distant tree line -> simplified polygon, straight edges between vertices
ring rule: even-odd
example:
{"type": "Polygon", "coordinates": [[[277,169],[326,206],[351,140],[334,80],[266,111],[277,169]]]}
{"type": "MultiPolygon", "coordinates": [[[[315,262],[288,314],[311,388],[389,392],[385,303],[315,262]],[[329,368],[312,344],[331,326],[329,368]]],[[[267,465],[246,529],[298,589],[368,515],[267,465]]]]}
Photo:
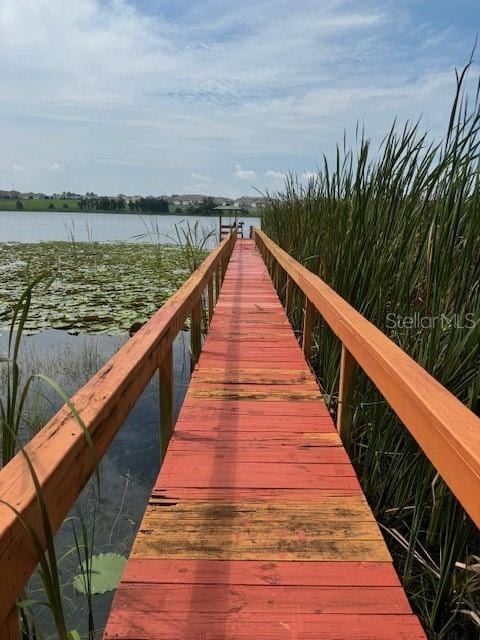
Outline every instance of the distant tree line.
{"type": "Polygon", "coordinates": [[[205,197],[199,203],[189,205],[186,209],[186,213],[191,214],[202,216],[217,215],[219,214],[214,210],[217,205],[213,197],[205,197]]]}
{"type": "Polygon", "coordinates": [[[126,207],[126,201],[122,198],[112,198],[105,196],[99,196],[97,197],[83,197],[78,201],[79,209],[85,211],[123,211],[126,207]]]}
{"type": "Polygon", "coordinates": [[[127,209],[133,212],[144,212],[165,213],[169,213],[169,204],[167,200],[160,198],[147,197],[129,201],[128,206],[125,199],[121,197],[115,198],[104,196],[82,197],[78,202],[80,210],[87,211],[123,211],[127,209]]]}
{"type": "Polygon", "coordinates": [[[136,200],[131,200],[129,203],[129,207],[130,211],[139,212],[169,213],[169,203],[166,199],[149,197],[145,198],[142,197],[136,200]]]}

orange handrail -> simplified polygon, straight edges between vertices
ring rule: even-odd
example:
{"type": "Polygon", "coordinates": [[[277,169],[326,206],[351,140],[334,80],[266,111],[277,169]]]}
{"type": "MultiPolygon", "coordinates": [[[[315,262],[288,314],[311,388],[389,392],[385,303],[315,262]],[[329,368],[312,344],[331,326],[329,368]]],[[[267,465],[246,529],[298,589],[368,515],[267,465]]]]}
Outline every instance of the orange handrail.
{"type": "MultiPolygon", "coordinates": [[[[217,296],[221,280],[236,240],[236,234],[232,233],[219,244],[185,283],[125,345],[70,399],[88,430],[95,452],[93,456],[84,432],[66,404],[24,448],[35,470],[52,529],[58,529],[95,469],[96,463],[103,456],[121,425],[157,369],[165,373],[164,362],[172,364],[171,351],[173,342],[189,314],[198,317],[202,295],[207,287],[212,301],[211,287],[216,280],[217,296]]],[[[37,496],[28,465],[22,453],[18,453],[0,472],[0,585],[0,630],[4,627],[19,594],[37,565],[39,558],[31,536],[21,522],[26,521],[44,545],[44,534],[37,496]]],[[[196,344],[201,340],[198,335],[195,339],[196,344]]]]}
{"type": "MultiPolygon", "coordinates": [[[[342,343],[342,358],[340,376],[340,396],[349,393],[351,389],[354,363],[358,364],[375,385],[417,442],[427,457],[477,526],[480,526],[480,419],[389,338],[358,312],[320,278],[304,267],[278,246],[262,231],[255,229],[255,241],[263,256],[275,261],[306,296],[306,301],[318,311],[342,343]]],[[[339,397],[339,406],[346,406],[345,397],[339,397]]],[[[308,352],[308,345],[304,345],[304,350],[308,352]]]]}

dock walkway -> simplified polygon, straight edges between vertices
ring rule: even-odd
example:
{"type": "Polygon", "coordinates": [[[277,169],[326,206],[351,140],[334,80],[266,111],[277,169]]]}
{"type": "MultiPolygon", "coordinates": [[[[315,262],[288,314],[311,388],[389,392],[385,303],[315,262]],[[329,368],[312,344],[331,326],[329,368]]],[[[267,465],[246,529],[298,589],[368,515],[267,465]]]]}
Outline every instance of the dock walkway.
{"type": "Polygon", "coordinates": [[[209,330],[165,458],[114,602],[104,638],[120,640],[420,640],[426,637],[405,596],[384,541],[311,372],[300,349],[254,241],[238,240],[231,258],[209,330]]]}

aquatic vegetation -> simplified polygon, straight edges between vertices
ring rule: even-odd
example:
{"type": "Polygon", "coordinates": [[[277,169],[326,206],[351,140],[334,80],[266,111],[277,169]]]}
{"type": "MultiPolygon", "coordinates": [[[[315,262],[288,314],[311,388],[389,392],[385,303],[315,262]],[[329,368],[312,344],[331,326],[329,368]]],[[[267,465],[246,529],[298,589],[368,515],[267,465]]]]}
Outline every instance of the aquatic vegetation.
{"type": "MultiPolygon", "coordinates": [[[[263,219],[263,229],[284,249],[318,275],[390,337],[476,413],[480,411],[480,174],[480,104],[478,92],[471,101],[462,93],[467,69],[458,76],[457,92],[444,142],[434,143],[420,131],[419,123],[391,127],[378,151],[372,151],[370,143],[361,133],[354,149],[339,145],[333,164],[324,159],[322,169],[306,184],[292,175],[287,178],[284,192],[273,196],[263,219]]],[[[390,410],[381,396],[359,371],[356,381],[354,403],[354,457],[365,490],[382,526],[411,599],[432,638],[477,638],[480,624],[480,574],[469,558],[480,556],[479,533],[407,431],[390,410]]],[[[335,412],[340,348],[337,340],[322,320],[317,318],[315,337],[317,348],[311,361],[335,412]]],[[[303,301],[297,291],[292,320],[301,331],[303,301]]]]}
{"type": "Polygon", "coordinates": [[[52,282],[48,289],[38,292],[33,300],[24,330],[28,334],[48,328],[65,329],[72,333],[84,332],[118,334],[127,332],[134,322],[144,323],[185,280],[189,272],[189,265],[181,247],[128,243],[53,242],[33,244],[0,243],[0,326],[8,326],[12,317],[15,304],[27,283],[47,267],[53,274],[52,282]]]}
{"type": "MultiPolygon", "coordinates": [[[[27,586],[23,591],[17,604],[22,630],[22,637],[37,640],[43,637],[35,609],[47,607],[50,614],[51,622],[61,640],[79,640],[78,630],[68,630],[62,593],[60,563],[56,550],[54,530],[35,467],[22,443],[22,427],[29,422],[26,418],[29,401],[36,382],[43,383],[59,397],[62,404],[66,404],[81,428],[95,464],[96,498],[99,494],[100,480],[95,450],[88,430],[77,410],[68,397],[55,381],[41,373],[36,373],[25,376],[21,369],[19,358],[23,333],[27,324],[33,296],[50,277],[50,273],[44,273],[31,282],[20,296],[13,310],[9,333],[7,356],[0,358],[0,363],[6,371],[6,387],[0,395],[0,446],[4,466],[17,454],[24,457],[34,488],[40,516],[39,530],[18,511],[15,505],[0,498],[0,503],[12,511],[30,538],[39,561],[36,577],[41,585],[41,601],[30,597],[27,586]]],[[[93,539],[89,543],[87,529],[83,524],[83,546],[76,536],[74,548],[84,569],[84,594],[87,600],[89,632],[89,639],[94,639],[94,628],[92,602],[91,561],[89,553],[93,547],[93,539]]]]}
{"type": "Polygon", "coordinates": [[[47,275],[43,274],[27,286],[25,290],[20,296],[13,310],[9,333],[7,355],[0,357],[1,370],[5,380],[5,385],[0,396],[0,441],[2,457],[2,466],[6,465],[13,457],[16,452],[18,437],[23,424],[24,411],[34,377],[30,375],[23,384],[19,361],[19,357],[22,335],[27,323],[32,301],[33,290],[46,279],[47,275]]]}
{"type": "Polygon", "coordinates": [[[202,227],[197,220],[193,225],[188,221],[181,221],[184,223],[174,225],[175,233],[174,235],[177,243],[181,250],[183,256],[187,263],[191,273],[197,269],[203,261],[209,246],[216,236],[216,231],[202,227]]]}
{"type": "Polygon", "coordinates": [[[119,582],[126,563],[126,558],[116,553],[105,553],[92,556],[91,562],[85,561],[81,564],[81,573],[75,576],[73,580],[74,588],[79,592],[84,594],[88,592],[88,580],[84,577],[88,574],[90,582],[90,590],[93,595],[106,593],[115,589],[119,582]]]}
{"type": "Polygon", "coordinates": [[[192,223],[187,219],[174,224],[172,234],[165,234],[160,231],[160,227],[157,220],[149,221],[142,219],[146,231],[134,237],[139,240],[148,242],[155,246],[157,254],[161,253],[165,240],[169,243],[173,243],[180,252],[188,267],[190,273],[192,273],[200,266],[209,250],[216,245],[217,239],[217,230],[202,226],[198,221],[192,223]]]}

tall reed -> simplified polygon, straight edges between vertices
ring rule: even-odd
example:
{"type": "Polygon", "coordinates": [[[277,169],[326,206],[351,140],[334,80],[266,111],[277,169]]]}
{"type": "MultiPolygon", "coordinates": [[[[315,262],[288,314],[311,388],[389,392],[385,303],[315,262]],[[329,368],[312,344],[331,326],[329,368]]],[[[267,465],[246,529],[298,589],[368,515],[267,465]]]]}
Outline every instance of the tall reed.
{"type": "MultiPolygon", "coordinates": [[[[74,629],[68,629],[64,608],[62,588],[60,580],[60,566],[55,547],[55,535],[36,470],[22,442],[29,434],[29,420],[28,415],[30,395],[38,393],[34,383],[43,383],[53,390],[68,407],[82,430],[95,465],[96,485],[96,496],[100,491],[100,479],[98,461],[90,434],[82,418],[68,397],[55,381],[40,373],[29,374],[23,381],[20,358],[23,333],[28,316],[35,288],[41,284],[49,284],[51,277],[49,273],[43,273],[31,282],[20,297],[13,314],[9,334],[7,355],[0,358],[0,364],[6,368],[6,388],[0,391],[0,447],[3,467],[16,455],[22,455],[34,486],[40,518],[38,526],[34,526],[11,504],[0,498],[0,503],[12,511],[30,538],[40,563],[37,571],[43,590],[41,601],[30,598],[26,587],[17,604],[20,618],[22,638],[26,640],[41,640],[44,636],[41,626],[38,622],[36,612],[39,606],[47,608],[51,615],[52,623],[60,640],[80,640],[80,634],[74,629]]],[[[95,640],[91,580],[91,560],[93,552],[93,535],[89,537],[85,521],[80,517],[82,533],[81,538],[77,535],[74,525],[74,545],[68,553],[77,553],[80,566],[85,562],[85,568],[82,572],[85,585],[86,606],[88,614],[88,639],[95,640]]]]}
{"type": "Polygon", "coordinates": [[[5,370],[5,388],[4,393],[0,394],[0,445],[3,466],[7,464],[16,453],[16,446],[23,423],[25,406],[33,377],[29,377],[24,385],[22,381],[19,359],[20,349],[24,328],[27,321],[34,289],[42,283],[44,284],[50,281],[51,273],[45,272],[32,281],[27,287],[20,297],[13,314],[9,334],[7,356],[0,356],[0,364],[5,370]]]}
{"type": "MultiPolygon", "coordinates": [[[[375,153],[363,132],[358,130],[354,149],[339,145],[333,162],[324,158],[316,176],[306,184],[292,174],[286,178],[284,191],[270,196],[270,204],[262,219],[265,231],[288,252],[322,278],[357,309],[393,339],[473,411],[480,411],[480,106],[478,89],[472,98],[465,86],[470,64],[457,77],[457,86],[445,139],[436,143],[420,130],[420,123],[394,124],[375,153]],[[404,319],[414,318],[413,328],[404,319]]],[[[477,531],[409,434],[368,381],[360,374],[355,394],[354,457],[364,487],[393,551],[405,585],[432,638],[477,638],[480,625],[479,572],[480,541],[477,531]]],[[[315,335],[318,346],[312,361],[335,412],[338,383],[339,342],[319,318],[315,335]]],[[[300,328],[300,304],[293,318],[300,328]]]]}
{"type": "Polygon", "coordinates": [[[192,273],[198,268],[205,258],[212,243],[215,237],[215,230],[203,227],[197,221],[192,224],[187,220],[174,225],[174,232],[173,236],[176,243],[181,249],[186,263],[191,273],[192,273]]]}

